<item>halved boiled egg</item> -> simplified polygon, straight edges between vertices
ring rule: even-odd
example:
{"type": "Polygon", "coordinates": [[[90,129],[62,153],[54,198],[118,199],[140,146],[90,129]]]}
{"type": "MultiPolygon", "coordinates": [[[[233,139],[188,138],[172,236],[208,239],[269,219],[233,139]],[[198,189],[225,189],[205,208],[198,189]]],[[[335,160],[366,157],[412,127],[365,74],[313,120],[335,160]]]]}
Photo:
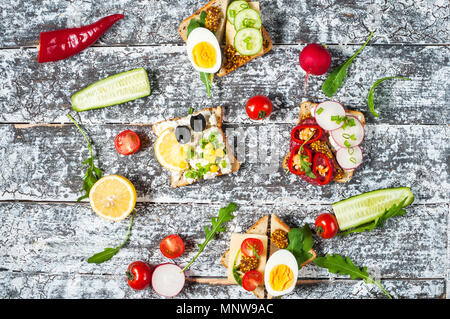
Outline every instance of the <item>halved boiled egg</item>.
{"type": "Polygon", "coordinates": [[[212,32],[205,28],[199,27],[191,31],[187,40],[187,51],[189,59],[196,70],[200,72],[211,73],[215,73],[219,71],[222,63],[222,58],[220,46],[216,37],[212,32]]]}
{"type": "Polygon", "coordinates": [[[280,296],[291,292],[295,287],[298,275],[298,264],[293,254],[289,251],[285,249],[282,249],[275,252],[267,261],[264,273],[264,279],[267,292],[273,296],[280,296]]]}

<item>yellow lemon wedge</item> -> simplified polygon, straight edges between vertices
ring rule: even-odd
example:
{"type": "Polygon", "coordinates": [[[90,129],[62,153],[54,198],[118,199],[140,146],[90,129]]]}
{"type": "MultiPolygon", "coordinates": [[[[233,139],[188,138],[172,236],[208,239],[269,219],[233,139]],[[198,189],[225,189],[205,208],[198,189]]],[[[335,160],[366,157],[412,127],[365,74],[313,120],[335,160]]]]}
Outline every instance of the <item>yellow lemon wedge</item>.
{"type": "Polygon", "coordinates": [[[119,175],[109,175],[101,178],[92,186],[89,195],[89,200],[92,208],[97,215],[108,220],[117,221],[125,219],[134,209],[136,202],[136,191],[134,185],[127,179],[119,175]]]}
{"type": "Polygon", "coordinates": [[[182,171],[188,169],[187,156],[184,150],[182,145],[178,143],[174,132],[174,128],[168,128],[163,131],[157,139],[155,143],[155,154],[157,159],[162,166],[172,171],[182,171]]]}

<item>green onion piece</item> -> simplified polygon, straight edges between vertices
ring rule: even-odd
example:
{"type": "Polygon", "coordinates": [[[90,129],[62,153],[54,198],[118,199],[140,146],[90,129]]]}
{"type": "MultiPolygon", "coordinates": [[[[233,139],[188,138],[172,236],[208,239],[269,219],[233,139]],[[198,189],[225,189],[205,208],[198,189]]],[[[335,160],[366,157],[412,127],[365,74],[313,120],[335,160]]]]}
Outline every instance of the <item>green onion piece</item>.
{"type": "Polygon", "coordinates": [[[323,108],[321,107],[315,112],[320,115],[323,111],[323,108]]]}

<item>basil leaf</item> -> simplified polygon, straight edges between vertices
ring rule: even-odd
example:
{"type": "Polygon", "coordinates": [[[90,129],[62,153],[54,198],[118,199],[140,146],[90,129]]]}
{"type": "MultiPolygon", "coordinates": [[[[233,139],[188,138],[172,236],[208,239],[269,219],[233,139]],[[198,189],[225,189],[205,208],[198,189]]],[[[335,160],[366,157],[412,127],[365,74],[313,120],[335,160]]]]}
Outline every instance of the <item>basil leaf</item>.
{"type": "Polygon", "coordinates": [[[313,243],[311,231],[308,224],[305,224],[301,229],[297,228],[292,228],[288,233],[289,245],[285,248],[293,254],[297,261],[300,270],[302,264],[313,256],[308,252],[312,247],[313,243]]]}
{"type": "Polygon", "coordinates": [[[207,14],[205,11],[202,11],[200,14],[199,19],[199,23],[201,27],[205,27],[205,22],[207,14]]]}
{"type": "Polygon", "coordinates": [[[376,117],[379,117],[379,114],[375,112],[375,108],[373,100],[374,100],[374,91],[377,86],[381,83],[386,80],[394,79],[411,80],[410,78],[397,76],[393,76],[391,77],[385,77],[380,79],[375,82],[370,90],[368,97],[368,104],[370,112],[376,117]]]}
{"type": "Polygon", "coordinates": [[[324,82],[322,86],[322,90],[328,97],[332,97],[341,85],[343,80],[346,76],[346,71],[356,57],[364,48],[370,40],[374,32],[371,32],[370,36],[364,44],[353,56],[349,58],[346,62],[339,66],[332,72],[330,74],[324,82]]]}
{"type": "Polygon", "coordinates": [[[198,21],[194,20],[196,19],[191,19],[189,24],[187,28],[187,35],[189,38],[190,33],[195,29],[199,27],[201,27],[201,26],[198,21]]]}

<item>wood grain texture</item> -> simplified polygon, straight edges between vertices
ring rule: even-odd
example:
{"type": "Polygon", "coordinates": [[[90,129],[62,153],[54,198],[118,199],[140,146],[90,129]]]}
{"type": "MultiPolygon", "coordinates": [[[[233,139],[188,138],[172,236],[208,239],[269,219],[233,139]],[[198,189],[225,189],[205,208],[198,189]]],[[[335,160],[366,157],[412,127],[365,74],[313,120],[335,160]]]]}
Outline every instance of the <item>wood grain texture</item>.
{"type": "MultiPolygon", "coordinates": [[[[362,43],[369,32],[376,29],[379,36],[376,43],[448,43],[449,36],[448,23],[449,4],[443,0],[433,1],[429,0],[411,1],[406,0],[394,1],[381,1],[365,0],[356,2],[341,0],[329,0],[311,1],[291,0],[263,1],[261,5],[263,23],[275,43],[307,43],[311,42],[332,43],[362,43]]],[[[163,0],[155,1],[141,0],[135,1],[129,0],[92,2],[88,1],[40,1],[34,0],[25,2],[19,1],[4,1],[0,3],[0,10],[6,16],[15,18],[1,19],[0,24],[0,47],[11,47],[37,45],[40,32],[89,24],[109,14],[123,13],[125,18],[110,29],[100,40],[99,45],[150,45],[182,42],[176,30],[181,21],[203,6],[208,0],[195,0],[175,1],[163,0]]]]}
{"type": "MultiPolygon", "coordinates": [[[[228,142],[241,165],[239,172],[176,189],[170,187],[169,172],[161,166],[154,155],[153,144],[156,138],[151,131],[151,126],[115,125],[84,125],[85,129],[93,142],[99,167],[107,174],[120,174],[130,179],[136,187],[139,201],[152,202],[195,202],[212,203],[232,200],[241,203],[249,202],[270,204],[279,201],[289,202],[293,204],[318,203],[330,203],[370,190],[400,186],[411,187],[416,197],[416,203],[441,203],[449,201],[449,193],[442,190],[449,189],[448,167],[449,145],[449,126],[367,125],[365,138],[362,147],[365,157],[362,165],[355,172],[353,179],[345,184],[333,183],[324,187],[310,185],[282,168],[281,163],[288,150],[289,137],[293,124],[268,124],[264,125],[225,125],[224,129],[228,142]],[[113,141],[116,135],[126,128],[137,131],[143,139],[143,148],[133,156],[122,156],[115,150],[113,141]]],[[[4,124],[0,126],[0,160],[5,164],[0,167],[2,182],[0,186],[0,200],[74,201],[80,196],[81,180],[84,170],[81,163],[88,157],[87,146],[82,136],[73,125],[36,126],[4,124]]]]}
{"type": "MultiPolygon", "coordinates": [[[[187,204],[138,204],[130,241],[115,257],[99,266],[85,262],[89,256],[108,247],[114,247],[122,241],[130,218],[121,222],[104,221],[93,213],[88,204],[40,203],[1,203],[1,231],[0,257],[2,261],[0,275],[0,297],[48,298],[97,296],[97,298],[122,297],[128,293],[124,273],[130,260],[141,259],[154,266],[167,260],[159,251],[159,241],[169,233],[178,233],[186,241],[186,252],[174,262],[184,267],[197,252],[197,247],[204,239],[203,228],[217,212],[221,205],[187,204]],[[13,292],[23,285],[20,295],[13,292]],[[12,280],[10,286],[5,287],[8,280],[12,280]]],[[[407,208],[406,216],[389,220],[383,229],[377,229],[372,232],[327,240],[322,240],[315,236],[315,248],[319,255],[338,253],[352,258],[357,265],[366,266],[371,275],[386,282],[386,288],[396,297],[442,297],[446,275],[446,255],[437,253],[446,249],[447,227],[441,221],[448,212],[448,204],[434,205],[413,205],[407,208]]],[[[311,225],[318,213],[330,209],[329,205],[305,205],[292,207],[284,205],[262,206],[239,205],[234,219],[227,224],[227,231],[220,234],[208,244],[207,249],[187,271],[188,283],[199,277],[225,278],[225,270],[220,263],[220,256],[228,247],[231,232],[243,232],[263,215],[275,212],[292,227],[300,227],[307,223],[311,225]]],[[[319,297],[338,298],[345,290],[355,298],[381,297],[377,289],[356,281],[351,281],[345,276],[330,274],[325,270],[311,264],[299,271],[299,279],[304,280],[308,285],[301,284],[289,298],[312,298],[319,297]]],[[[233,286],[219,287],[196,283],[190,283],[179,297],[198,298],[202,296],[234,297],[239,296],[250,298],[243,290],[233,286]]],[[[132,296],[156,297],[150,290],[132,296]]]]}
{"type": "MultiPolygon", "coordinates": [[[[220,105],[224,107],[226,123],[252,123],[243,109],[248,98],[257,94],[266,94],[273,102],[275,111],[265,123],[295,123],[299,113],[299,106],[302,100],[322,101],[329,99],[321,92],[321,86],[326,76],[310,77],[306,96],[303,87],[305,73],[299,68],[298,57],[303,46],[298,45],[274,46],[272,51],[223,78],[215,78],[211,98],[207,98],[206,91],[198,73],[194,71],[189,62],[183,46],[170,46],[119,48],[92,48],[72,58],[54,63],[37,64],[36,49],[0,50],[0,73],[6,77],[0,86],[0,122],[31,123],[52,123],[69,122],[65,114],[71,110],[71,95],[90,84],[113,74],[139,67],[147,68],[153,93],[148,97],[117,106],[79,113],[83,120],[92,123],[154,123],[162,120],[186,115],[190,107],[198,109],[220,105]]],[[[443,80],[450,77],[449,48],[441,46],[373,46],[365,49],[348,70],[348,76],[333,99],[340,101],[348,108],[363,111],[369,123],[398,124],[450,124],[450,111],[446,104],[450,91],[450,86],[443,80]],[[412,81],[390,80],[377,87],[374,101],[381,118],[375,119],[368,110],[367,99],[370,88],[378,78],[396,75],[411,77],[412,81]]],[[[342,63],[357,50],[359,46],[329,46],[333,59],[331,69],[342,63]]]]}

